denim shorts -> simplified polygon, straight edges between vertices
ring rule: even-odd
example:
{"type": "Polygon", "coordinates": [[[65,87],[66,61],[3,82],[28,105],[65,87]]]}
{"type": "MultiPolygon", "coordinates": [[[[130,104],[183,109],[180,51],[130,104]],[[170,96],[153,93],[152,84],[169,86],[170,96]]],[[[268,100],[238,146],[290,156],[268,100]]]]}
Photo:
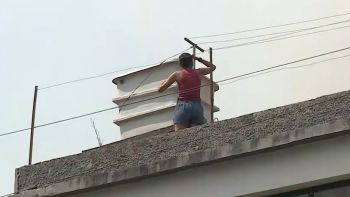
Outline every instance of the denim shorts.
{"type": "Polygon", "coordinates": [[[201,100],[178,100],[175,110],[173,122],[175,123],[173,124],[193,125],[191,124],[199,125],[204,124],[203,106],[202,105],[201,100]]]}

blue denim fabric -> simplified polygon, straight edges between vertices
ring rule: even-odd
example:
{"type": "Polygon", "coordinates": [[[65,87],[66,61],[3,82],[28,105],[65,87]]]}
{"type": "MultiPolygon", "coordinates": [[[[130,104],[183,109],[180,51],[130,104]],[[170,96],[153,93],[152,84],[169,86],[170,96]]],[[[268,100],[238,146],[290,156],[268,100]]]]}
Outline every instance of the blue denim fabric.
{"type": "Polygon", "coordinates": [[[204,120],[203,107],[201,101],[202,100],[178,100],[175,110],[174,117],[174,124],[178,124],[189,125],[194,124],[199,125],[204,124],[204,120]]]}

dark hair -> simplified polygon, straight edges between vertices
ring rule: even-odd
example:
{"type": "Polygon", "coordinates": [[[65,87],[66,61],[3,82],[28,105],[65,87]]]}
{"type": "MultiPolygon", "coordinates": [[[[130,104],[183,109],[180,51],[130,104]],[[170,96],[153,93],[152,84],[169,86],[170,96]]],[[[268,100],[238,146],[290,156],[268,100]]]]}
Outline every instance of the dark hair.
{"type": "Polygon", "coordinates": [[[180,64],[182,68],[191,68],[193,65],[193,58],[191,54],[187,53],[182,53],[179,57],[180,64]]]}

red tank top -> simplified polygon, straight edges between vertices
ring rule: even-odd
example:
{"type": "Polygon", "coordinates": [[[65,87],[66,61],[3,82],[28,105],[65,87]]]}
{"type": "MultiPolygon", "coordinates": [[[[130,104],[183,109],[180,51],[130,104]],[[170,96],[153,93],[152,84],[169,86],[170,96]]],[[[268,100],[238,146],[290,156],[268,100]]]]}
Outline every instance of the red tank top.
{"type": "Polygon", "coordinates": [[[179,92],[179,99],[195,100],[199,100],[201,99],[200,95],[200,91],[201,81],[200,77],[198,73],[195,69],[183,69],[182,72],[182,79],[180,83],[178,83],[179,92]]]}

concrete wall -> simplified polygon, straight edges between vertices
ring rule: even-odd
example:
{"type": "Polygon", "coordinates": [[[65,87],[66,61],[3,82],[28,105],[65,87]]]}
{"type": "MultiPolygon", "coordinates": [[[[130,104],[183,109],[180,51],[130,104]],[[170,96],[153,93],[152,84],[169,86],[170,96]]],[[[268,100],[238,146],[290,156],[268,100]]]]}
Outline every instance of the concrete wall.
{"type": "Polygon", "coordinates": [[[281,192],[291,191],[299,189],[349,178],[350,176],[350,135],[298,146],[291,148],[234,160],[219,163],[152,178],[94,191],[87,192],[76,195],[72,195],[69,197],[113,197],[117,196],[130,197],[196,197],[211,197],[215,196],[226,197],[232,197],[245,195],[250,196],[259,196],[281,192]]]}
{"type": "Polygon", "coordinates": [[[16,191],[22,191],[37,187],[44,187],[51,184],[73,179],[79,177],[99,173],[117,170],[168,159],[185,154],[189,154],[219,147],[229,144],[232,145],[248,140],[253,140],[280,133],[292,131],[331,121],[350,117],[350,91],[339,93],[322,97],[312,100],[285,106],[213,123],[209,125],[205,125],[192,128],[179,132],[166,133],[161,135],[135,140],[124,140],[78,154],[32,165],[19,168],[16,174],[16,191]]]}

